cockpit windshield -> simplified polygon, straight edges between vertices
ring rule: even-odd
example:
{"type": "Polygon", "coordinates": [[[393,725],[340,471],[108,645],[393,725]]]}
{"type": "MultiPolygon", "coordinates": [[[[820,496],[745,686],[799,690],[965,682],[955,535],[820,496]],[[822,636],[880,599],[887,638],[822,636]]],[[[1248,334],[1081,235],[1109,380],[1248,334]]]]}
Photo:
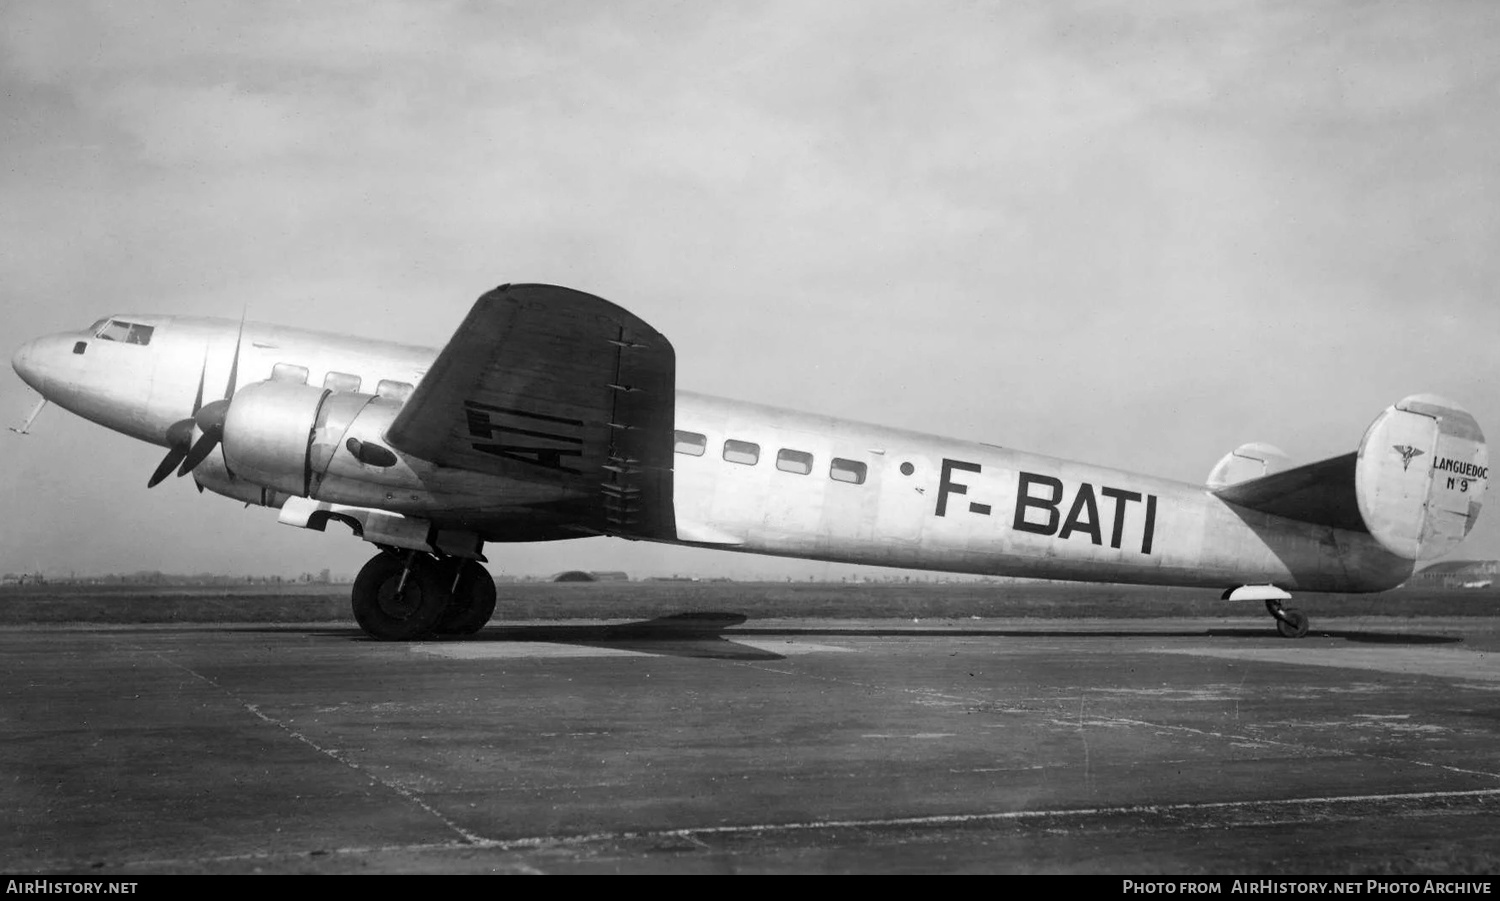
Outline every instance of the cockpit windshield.
{"type": "Polygon", "coordinates": [[[139,345],[145,345],[149,344],[154,330],[153,326],[132,323],[120,320],[111,319],[105,321],[94,329],[94,334],[99,339],[139,345]]]}

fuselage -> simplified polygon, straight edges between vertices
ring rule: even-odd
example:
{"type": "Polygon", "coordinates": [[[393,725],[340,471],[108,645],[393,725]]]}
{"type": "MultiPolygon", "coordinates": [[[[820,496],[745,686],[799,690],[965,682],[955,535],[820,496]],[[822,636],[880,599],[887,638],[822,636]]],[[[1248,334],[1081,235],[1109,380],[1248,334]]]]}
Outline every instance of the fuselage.
{"type": "MultiPolygon", "coordinates": [[[[1395,586],[1411,575],[1413,563],[1385,550],[1365,532],[1306,523],[1231,505],[1200,486],[966,441],[678,390],[673,485],[676,542],[745,552],[894,567],[1058,579],[1224,587],[1264,583],[1302,590],[1375,591],[1395,586]]],[[[13,366],[44,397],[84,418],[138,439],[167,446],[170,427],[192,414],[196,404],[223,396],[234,368],[237,387],[263,382],[322,386],[374,409],[398,410],[437,356],[436,349],[283,327],[218,319],[121,314],[82,332],[40,338],[18,351],[13,366]]],[[[525,487],[500,478],[408,461],[372,473],[337,447],[311,493],[319,499],[378,508],[476,532],[489,541],[540,540],[577,536],[530,504],[517,502],[525,487]]],[[[215,491],[275,506],[287,491],[242,495],[208,482],[215,491]]],[[[358,423],[389,420],[364,416],[347,435],[378,442],[379,432],[360,433],[358,423]]]]}

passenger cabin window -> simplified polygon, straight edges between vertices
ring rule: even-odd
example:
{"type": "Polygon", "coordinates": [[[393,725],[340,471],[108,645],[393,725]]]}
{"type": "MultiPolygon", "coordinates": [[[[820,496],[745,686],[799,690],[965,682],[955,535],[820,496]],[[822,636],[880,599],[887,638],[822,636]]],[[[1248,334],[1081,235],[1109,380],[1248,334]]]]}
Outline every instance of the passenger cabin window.
{"type": "Polygon", "coordinates": [[[381,397],[399,401],[405,401],[413,391],[413,386],[408,383],[391,380],[380,380],[377,385],[377,394],[381,397]]]}
{"type": "Polygon", "coordinates": [[[867,467],[865,463],[838,458],[833,458],[830,468],[830,478],[837,481],[855,484],[864,484],[867,474],[867,467]]]}
{"type": "Polygon", "coordinates": [[[680,430],[676,430],[675,435],[674,452],[692,456],[701,456],[705,453],[706,445],[706,435],[680,430]]]}
{"type": "Polygon", "coordinates": [[[116,320],[108,320],[95,332],[96,336],[102,340],[106,340],[138,345],[149,345],[155,327],[116,320]]]}
{"type": "Polygon", "coordinates": [[[729,462],[745,465],[755,465],[758,461],[760,449],[758,444],[730,439],[725,442],[723,452],[723,459],[729,462]]]}
{"type": "Polygon", "coordinates": [[[357,393],[361,385],[361,379],[358,375],[329,371],[325,377],[323,385],[326,389],[336,393],[357,393]]]}
{"type": "Polygon", "coordinates": [[[308,367],[285,363],[278,363],[273,366],[271,380],[306,384],[309,373],[308,367]]]}
{"type": "Polygon", "coordinates": [[[800,451],[788,449],[781,449],[778,453],[776,465],[778,470],[792,473],[805,475],[811,473],[813,462],[812,454],[800,451]]]}

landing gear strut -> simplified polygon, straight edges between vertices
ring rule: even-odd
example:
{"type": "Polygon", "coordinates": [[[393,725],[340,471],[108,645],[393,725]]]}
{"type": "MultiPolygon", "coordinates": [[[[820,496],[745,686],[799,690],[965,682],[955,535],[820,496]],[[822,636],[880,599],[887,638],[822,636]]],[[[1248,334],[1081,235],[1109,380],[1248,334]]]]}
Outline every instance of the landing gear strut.
{"type": "Polygon", "coordinates": [[[1294,608],[1283,608],[1281,600],[1272,598],[1264,600],[1268,611],[1276,620],[1277,628],[1281,635],[1287,638],[1300,638],[1306,635],[1309,628],[1309,619],[1303,612],[1294,608]]]}
{"type": "Polygon", "coordinates": [[[495,585],[487,570],[476,561],[457,558],[440,559],[418,551],[385,550],[365,564],[356,578],[351,598],[354,617],[364,632],[379,640],[399,641],[419,639],[433,634],[470,635],[482,628],[493,614],[496,601],[495,585]]]}

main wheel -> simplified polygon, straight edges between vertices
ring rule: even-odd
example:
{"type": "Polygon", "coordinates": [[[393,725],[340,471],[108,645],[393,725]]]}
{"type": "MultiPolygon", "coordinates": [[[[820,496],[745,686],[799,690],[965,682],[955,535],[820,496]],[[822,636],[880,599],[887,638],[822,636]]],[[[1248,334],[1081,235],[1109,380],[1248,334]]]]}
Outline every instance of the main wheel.
{"type": "Polygon", "coordinates": [[[1307,616],[1299,610],[1290,608],[1282,609],[1282,618],[1278,617],[1276,621],[1278,630],[1282,636],[1289,638],[1302,638],[1309,630],[1309,621],[1307,616]]]}
{"type": "Polygon", "coordinates": [[[407,561],[393,555],[381,554],[371,559],[360,571],[353,586],[352,607],[355,619],[366,633],[379,640],[412,640],[431,633],[447,607],[450,598],[448,585],[435,561],[425,555],[413,558],[403,586],[401,577],[407,561]]]}
{"type": "Polygon", "coordinates": [[[451,599],[435,627],[437,633],[450,635],[472,635],[484,627],[493,615],[497,599],[496,587],[487,569],[477,561],[456,559],[446,563],[442,568],[447,584],[452,587],[451,599]]]}

